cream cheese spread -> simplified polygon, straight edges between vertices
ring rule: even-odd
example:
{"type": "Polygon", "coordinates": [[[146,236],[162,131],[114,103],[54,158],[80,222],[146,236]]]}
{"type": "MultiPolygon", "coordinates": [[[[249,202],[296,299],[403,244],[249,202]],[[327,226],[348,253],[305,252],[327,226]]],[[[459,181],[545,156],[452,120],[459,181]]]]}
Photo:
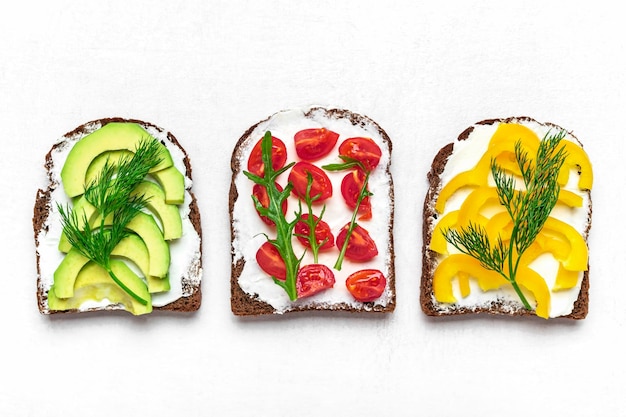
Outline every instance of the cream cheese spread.
{"type": "MultiPolygon", "coordinates": [[[[256,260],[256,252],[266,240],[265,234],[274,237],[275,231],[260,219],[253,204],[252,195],[253,182],[241,173],[234,180],[239,195],[232,214],[234,236],[233,241],[233,264],[244,259],[245,265],[237,282],[243,291],[271,305],[280,314],[297,307],[305,307],[313,303],[330,307],[343,304],[357,308],[369,308],[366,304],[356,301],[345,287],[345,280],[351,273],[364,269],[379,269],[387,278],[392,271],[391,244],[389,225],[393,210],[393,202],[389,197],[392,184],[391,175],[388,170],[391,156],[389,146],[384,141],[377,126],[368,123],[354,124],[347,118],[329,118],[322,109],[306,116],[308,109],[297,109],[279,112],[257,125],[242,144],[239,155],[241,170],[245,170],[253,146],[262,138],[266,131],[283,141],[287,149],[287,163],[299,160],[295,152],[294,136],[299,130],[323,127],[339,134],[337,144],[328,155],[313,163],[319,167],[331,163],[340,163],[338,147],[344,140],[353,137],[368,137],[374,140],[383,152],[378,166],[371,172],[368,183],[369,190],[374,195],[370,197],[373,219],[357,222],[368,231],[377,246],[378,255],[368,262],[353,262],[345,259],[340,272],[332,268],[339,254],[338,248],[319,252],[318,262],[331,268],[336,280],[334,287],[309,297],[291,301],[284,290],[276,284],[259,266],[256,260]]],[[[353,210],[348,208],[341,195],[341,181],[349,171],[330,172],[325,171],[332,183],[333,196],[324,202],[326,207],[322,220],[328,223],[335,238],[342,227],[350,221],[353,210]]],[[[298,209],[298,199],[292,196],[288,198],[287,221],[293,220],[298,209]]],[[[386,306],[394,299],[389,285],[375,304],[386,306]]],[[[293,237],[293,245],[296,256],[300,256],[306,249],[293,237]]],[[[307,251],[300,266],[313,263],[312,255],[307,251]]],[[[277,181],[284,187],[287,183],[288,170],[277,181]]],[[[314,206],[315,215],[319,215],[320,206],[314,206]]],[[[302,203],[304,213],[307,205],[302,203]]]]}

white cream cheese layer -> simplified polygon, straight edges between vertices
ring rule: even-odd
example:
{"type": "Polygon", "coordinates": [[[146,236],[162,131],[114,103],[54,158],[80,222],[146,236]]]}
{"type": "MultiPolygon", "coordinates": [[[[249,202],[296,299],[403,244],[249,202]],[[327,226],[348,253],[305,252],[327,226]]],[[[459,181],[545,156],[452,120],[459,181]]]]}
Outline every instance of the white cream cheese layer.
{"type": "MultiPolygon", "coordinates": [[[[387,278],[391,270],[391,260],[389,230],[389,221],[393,208],[389,195],[391,178],[387,171],[391,155],[376,126],[368,123],[353,125],[348,118],[327,118],[323,110],[318,111],[311,117],[305,117],[306,108],[279,112],[259,124],[243,144],[241,155],[241,170],[246,170],[248,158],[253,147],[267,131],[284,142],[287,149],[287,163],[299,160],[295,151],[294,136],[300,130],[312,128],[326,128],[339,134],[337,144],[327,156],[313,163],[319,167],[326,164],[340,162],[337,149],[344,140],[353,137],[369,137],[377,143],[382,152],[380,163],[370,175],[368,183],[369,189],[374,195],[370,198],[372,210],[372,219],[363,221],[357,220],[358,224],[365,228],[376,243],[378,255],[370,261],[357,263],[345,258],[340,272],[332,268],[340,251],[336,247],[331,250],[320,252],[318,262],[327,266],[333,271],[336,281],[334,287],[312,296],[291,302],[283,289],[274,283],[270,277],[260,269],[256,260],[256,252],[266,239],[264,235],[275,236],[275,231],[260,220],[253,203],[252,194],[253,182],[242,174],[238,175],[234,181],[239,195],[232,214],[234,231],[233,248],[233,264],[244,259],[245,265],[238,282],[243,291],[268,303],[279,313],[287,312],[297,306],[305,306],[312,303],[331,305],[345,304],[361,308],[365,305],[355,300],[345,287],[345,280],[351,273],[364,269],[379,269],[387,278]]],[[[325,201],[326,209],[322,219],[327,222],[335,238],[343,226],[349,222],[352,216],[352,209],[348,208],[341,195],[341,180],[350,171],[326,172],[334,187],[332,197],[325,201]]],[[[298,210],[298,199],[292,196],[288,200],[287,221],[295,219],[294,212],[298,210]]],[[[392,299],[393,295],[388,287],[375,304],[386,306],[392,299]]],[[[305,247],[294,237],[292,244],[297,257],[305,252],[305,247]]],[[[300,266],[314,263],[308,250],[300,266]]],[[[287,183],[288,170],[277,181],[284,187],[287,183]]],[[[318,215],[322,205],[315,205],[314,212],[318,215]]],[[[303,213],[308,209],[303,201],[303,213]]]]}
{"type": "MultiPolygon", "coordinates": [[[[65,137],[61,138],[58,143],[64,142],[63,146],[57,146],[51,153],[53,163],[49,175],[56,186],[51,193],[51,205],[48,218],[38,237],[39,244],[37,250],[40,256],[40,281],[46,293],[54,282],[54,273],[64,257],[64,253],[57,250],[62,231],[61,217],[57,208],[57,204],[65,205],[71,202],[64,192],[60,175],[61,170],[73,145],[83,137],[101,127],[98,121],[85,126],[85,132],[69,138],[65,137]]],[[[198,284],[201,278],[200,260],[200,238],[189,218],[191,195],[189,191],[192,184],[191,179],[185,175],[185,185],[186,190],[184,201],[179,207],[182,221],[183,233],[182,238],[169,242],[171,262],[169,272],[171,289],[167,292],[152,294],[152,304],[156,307],[163,306],[189,294],[184,291],[194,284],[198,284]],[[184,280],[188,285],[183,285],[184,280]]],[[[150,126],[144,128],[151,135],[167,147],[177,168],[181,173],[185,174],[184,155],[181,149],[174,145],[167,137],[168,133],[150,126]]],[[[111,304],[109,300],[105,299],[99,302],[93,301],[85,301],[81,306],[80,310],[84,310],[107,306],[111,304]]]]}
{"type": "MultiPolygon", "coordinates": [[[[487,150],[491,138],[498,127],[498,122],[490,125],[475,125],[467,140],[455,141],[453,151],[449,158],[441,177],[441,188],[457,175],[474,167],[487,150]]],[[[589,219],[590,200],[588,193],[580,190],[577,185],[580,174],[572,169],[568,183],[564,188],[582,197],[583,201],[582,207],[574,209],[557,205],[553,210],[550,216],[569,224],[585,237],[589,219]]],[[[453,291],[457,301],[454,307],[462,307],[473,308],[477,306],[484,306],[497,299],[523,306],[511,285],[507,285],[497,290],[483,292],[474,280],[470,280],[470,294],[466,297],[462,297],[458,285],[453,281],[453,291]]],[[[584,272],[580,272],[577,285],[570,289],[555,291],[551,291],[551,299],[549,317],[556,317],[570,314],[579,293],[584,272]]],[[[553,287],[559,263],[549,253],[540,256],[529,265],[545,279],[549,289],[553,287]]],[[[447,200],[444,212],[437,217],[440,219],[451,211],[458,210],[470,191],[466,189],[460,189],[447,200]]],[[[557,133],[554,129],[550,130],[550,126],[545,126],[534,121],[520,120],[515,122],[528,127],[541,139],[549,132],[553,134],[557,133]]],[[[461,253],[449,243],[448,250],[450,254],[461,253]]],[[[534,299],[531,293],[523,292],[531,304],[534,305],[534,299]]],[[[579,142],[568,133],[564,139],[579,144],[579,142]]],[[[443,259],[442,255],[438,255],[439,260],[443,259]]],[[[445,308],[445,304],[437,304],[445,308]]],[[[490,177],[491,186],[494,182],[490,177]]],[[[433,223],[435,228],[438,220],[433,223]]],[[[529,157],[534,159],[534,154],[529,157]]]]}

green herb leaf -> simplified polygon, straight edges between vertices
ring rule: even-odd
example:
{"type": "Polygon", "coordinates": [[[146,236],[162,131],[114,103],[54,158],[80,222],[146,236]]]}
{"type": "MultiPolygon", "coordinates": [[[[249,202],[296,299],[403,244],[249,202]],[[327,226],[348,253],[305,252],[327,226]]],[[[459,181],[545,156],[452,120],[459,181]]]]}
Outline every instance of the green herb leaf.
{"type": "Polygon", "coordinates": [[[320,214],[317,219],[314,218],[313,207],[313,203],[320,198],[320,194],[312,197],[310,195],[313,182],[313,178],[310,172],[307,171],[307,185],[305,195],[305,201],[307,208],[308,215],[306,219],[303,218],[301,204],[299,200],[299,212],[297,215],[297,222],[301,221],[308,225],[309,231],[309,235],[303,235],[295,234],[295,236],[307,239],[311,248],[314,263],[318,263],[318,257],[319,249],[328,241],[328,237],[318,244],[315,232],[317,226],[321,221],[326,208],[324,204],[322,208],[320,214]]]}
{"type": "Polygon", "coordinates": [[[361,161],[342,155],[338,156],[345,162],[334,164],[329,164],[322,167],[323,168],[330,171],[337,171],[353,169],[361,169],[365,174],[363,185],[359,193],[349,226],[347,231],[345,240],[340,251],[340,253],[334,265],[334,269],[340,271],[351,235],[357,224],[356,220],[361,203],[363,199],[369,196],[373,196],[373,194],[367,190],[367,187],[370,173],[361,161]]]}
{"type": "Polygon", "coordinates": [[[269,198],[268,208],[263,207],[256,197],[252,196],[256,208],[261,214],[274,222],[277,235],[275,239],[268,239],[276,248],[285,263],[286,269],[286,280],[282,281],[272,277],[275,283],[284,289],[292,301],[297,300],[297,293],[296,284],[297,274],[302,257],[298,258],[293,251],[292,238],[294,228],[301,213],[301,209],[296,214],[296,218],[288,223],[281,209],[282,204],[289,196],[293,187],[291,181],[285,186],[282,192],[278,190],[275,184],[278,176],[293,166],[294,162],[276,171],[273,168],[271,160],[272,152],[272,145],[271,132],[267,131],[263,137],[261,147],[264,166],[264,173],[263,177],[244,171],[244,175],[255,183],[265,187],[269,198]]]}

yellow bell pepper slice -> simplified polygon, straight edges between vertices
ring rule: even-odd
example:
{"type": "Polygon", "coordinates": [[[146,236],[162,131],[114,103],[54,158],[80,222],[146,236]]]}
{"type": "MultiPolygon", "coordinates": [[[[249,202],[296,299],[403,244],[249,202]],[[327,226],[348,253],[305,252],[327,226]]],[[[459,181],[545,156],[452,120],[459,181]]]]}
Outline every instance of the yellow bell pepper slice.
{"type": "Polygon", "coordinates": [[[519,285],[531,292],[537,304],[535,312],[537,316],[548,319],[549,317],[550,306],[551,302],[550,291],[544,279],[534,270],[526,266],[520,266],[517,272],[516,281],[519,285]]]}
{"type": "Polygon", "coordinates": [[[433,277],[433,290],[436,300],[443,303],[454,303],[458,301],[453,294],[452,283],[452,279],[458,276],[459,272],[467,274],[476,279],[481,289],[485,291],[496,289],[508,283],[506,279],[496,272],[483,268],[478,260],[468,255],[462,254],[454,254],[445,258],[440,262],[435,271],[433,277]]]}

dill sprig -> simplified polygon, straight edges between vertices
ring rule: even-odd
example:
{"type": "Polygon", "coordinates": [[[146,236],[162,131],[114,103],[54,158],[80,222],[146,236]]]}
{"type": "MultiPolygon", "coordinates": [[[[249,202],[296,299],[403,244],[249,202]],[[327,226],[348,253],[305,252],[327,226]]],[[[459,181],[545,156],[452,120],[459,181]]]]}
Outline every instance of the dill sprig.
{"type": "Polygon", "coordinates": [[[565,146],[557,148],[567,132],[562,131],[555,135],[547,134],[540,143],[535,160],[529,159],[527,152],[522,149],[521,141],[517,141],[514,152],[524,185],[524,189],[517,189],[515,178],[509,175],[492,158],[491,169],[500,203],[504,206],[513,221],[513,227],[510,240],[505,243],[499,235],[495,244],[491,244],[484,227],[471,222],[460,230],[448,229],[443,231],[445,239],[460,251],[477,259],[484,268],[497,272],[511,284],[526,309],[531,310],[531,307],[516,281],[517,272],[522,255],[532,244],[540,232],[557,202],[560,190],[557,178],[566,157],[565,146]]]}
{"type": "Polygon", "coordinates": [[[143,305],[147,305],[148,301],[131,290],[113,273],[110,263],[112,251],[122,239],[128,235],[126,227],[131,220],[146,206],[148,199],[142,195],[133,195],[133,190],[145,177],[152,168],[162,162],[159,156],[160,148],[158,142],[149,138],[141,141],[133,155],[121,159],[118,164],[112,164],[107,160],[99,174],[86,186],[84,195],[86,200],[95,207],[98,212],[100,223],[92,228],[84,212],[82,219],[69,207],[57,206],[62,219],[63,230],[72,246],[76,248],[81,254],[104,268],[114,281],[126,292],[143,305]],[[112,225],[106,226],[106,220],[111,215],[113,219],[112,225]]]}
{"type": "Polygon", "coordinates": [[[358,225],[356,221],[361,202],[367,197],[374,196],[367,188],[370,172],[360,160],[340,155],[339,157],[344,161],[341,163],[329,164],[322,167],[323,168],[330,171],[338,171],[350,169],[360,169],[366,174],[361,189],[357,198],[356,204],[352,214],[351,220],[348,227],[345,239],[337,259],[334,265],[334,269],[341,271],[342,265],[351,235],[356,226],[358,225]]]}
{"type": "Polygon", "coordinates": [[[282,204],[289,196],[294,186],[290,181],[280,192],[275,185],[277,177],[292,167],[296,163],[291,163],[278,170],[274,170],[272,164],[272,141],[271,132],[267,131],[262,140],[261,147],[264,166],[264,175],[261,177],[247,171],[243,171],[244,175],[255,183],[266,187],[269,203],[267,208],[262,205],[256,196],[252,195],[255,206],[259,213],[273,221],[276,227],[276,239],[266,238],[277,249],[285,264],[286,270],[286,279],[282,281],[272,277],[275,283],[284,289],[292,302],[297,299],[296,279],[300,263],[302,259],[297,257],[294,252],[292,242],[292,233],[301,213],[296,213],[296,217],[292,222],[287,221],[282,211],[282,204]]]}

